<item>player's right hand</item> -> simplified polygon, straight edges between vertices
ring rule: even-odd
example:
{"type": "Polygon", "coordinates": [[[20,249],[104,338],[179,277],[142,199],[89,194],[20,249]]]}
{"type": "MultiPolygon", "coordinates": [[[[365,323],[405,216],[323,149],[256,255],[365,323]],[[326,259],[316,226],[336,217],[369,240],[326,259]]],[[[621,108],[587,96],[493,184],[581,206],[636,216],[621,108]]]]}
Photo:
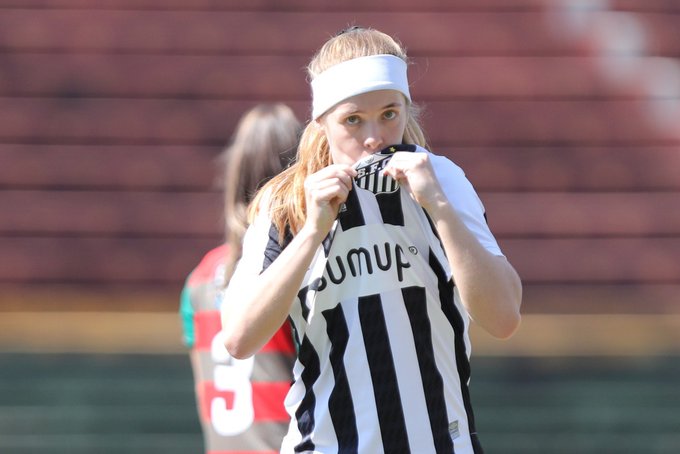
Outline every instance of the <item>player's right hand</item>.
{"type": "Polygon", "coordinates": [[[304,184],[306,205],[306,218],[305,227],[310,228],[319,235],[321,240],[326,236],[335,221],[341,204],[345,202],[352,187],[353,179],[357,173],[351,166],[344,164],[333,164],[307,177],[304,184]]]}

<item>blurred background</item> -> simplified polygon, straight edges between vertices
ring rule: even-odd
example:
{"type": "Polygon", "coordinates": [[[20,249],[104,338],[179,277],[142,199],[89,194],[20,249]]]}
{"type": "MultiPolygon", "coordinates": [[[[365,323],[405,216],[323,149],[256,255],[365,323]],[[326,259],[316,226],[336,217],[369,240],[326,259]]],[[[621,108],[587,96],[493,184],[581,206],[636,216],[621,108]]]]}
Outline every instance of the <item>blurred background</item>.
{"type": "Polygon", "coordinates": [[[449,156],[464,169],[484,201],[492,230],[524,281],[523,325],[513,339],[503,343],[473,329],[472,394],[480,437],[488,453],[680,453],[680,0],[345,0],[0,0],[0,453],[199,453],[202,447],[189,361],[181,342],[178,301],[184,278],[206,251],[222,242],[221,201],[215,158],[229,138],[240,115],[260,101],[282,101],[292,106],[300,118],[309,117],[310,95],[303,68],[315,50],[333,33],[352,24],[375,27],[401,39],[413,60],[410,72],[413,96],[424,108],[424,123],[433,151],[449,156]]]}

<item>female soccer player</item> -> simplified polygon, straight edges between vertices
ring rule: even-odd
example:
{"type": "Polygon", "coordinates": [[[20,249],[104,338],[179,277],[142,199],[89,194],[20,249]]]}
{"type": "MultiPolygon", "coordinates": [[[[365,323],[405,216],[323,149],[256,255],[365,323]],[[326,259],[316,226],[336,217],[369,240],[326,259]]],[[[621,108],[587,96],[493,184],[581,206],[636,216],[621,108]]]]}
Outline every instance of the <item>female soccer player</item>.
{"type": "Polygon", "coordinates": [[[292,387],[285,400],[292,420],[280,452],[347,453],[480,453],[468,389],[470,375],[468,327],[470,318],[495,337],[506,338],[514,332],[520,322],[521,284],[517,273],[502,254],[485,221],[484,207],[461,169],[446,158],[429,152],[408,89],[406,53],[393,38],[376,30],[354,27],[338,34],[323,45],[308,66],[313,98],[312,118],[302,134],[296,164],[269,182],[259,193],[251,207],[252,223],[245,237],[243,257],[225,294],[228,302],[222,309],[226,348],[236,357],[247,358],[259,349],[287,318],[291,321],[298,352],[292,387]]]}

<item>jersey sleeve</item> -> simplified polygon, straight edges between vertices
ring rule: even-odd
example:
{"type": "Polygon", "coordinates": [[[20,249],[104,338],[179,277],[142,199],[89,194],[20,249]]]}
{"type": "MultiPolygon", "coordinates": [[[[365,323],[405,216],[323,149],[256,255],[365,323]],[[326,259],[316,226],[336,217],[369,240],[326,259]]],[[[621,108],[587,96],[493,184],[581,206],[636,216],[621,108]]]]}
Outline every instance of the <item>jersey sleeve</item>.
{"type": "Polygon", "coordinates": [[[218,300],[214,297],[216,293],[223,285],[223,268],[228,249],[228,245],[224,244],[207,252],[196,267],[191,271],[186,279],[180,295],[180,302],[179,313],[182,325],[183,342],[188,348],[193,348],[199,333],[196,333],[196,313],[208,307],[215,306],[218,300]]]}
{"type": "Polygon", "coordinates": [[[504,256],[487,223],[485,209],[474,188],[462,169],[446,157],[430,153],[435,173],[449,201],[466,226],[475,236],[485,249],[495,255],[504,256]]]}
{"type": "Polygon", "coordinates": [[[224,293],[224,301],[236,302],[242,300],[239,296],[256,284],[257,277],[277,258],[281,251],[277,240],[278,234],[265,210],[261,210],[248,228],[244,236],[242,250],[242,255],[236,267],[233,275],[224,293]]]}

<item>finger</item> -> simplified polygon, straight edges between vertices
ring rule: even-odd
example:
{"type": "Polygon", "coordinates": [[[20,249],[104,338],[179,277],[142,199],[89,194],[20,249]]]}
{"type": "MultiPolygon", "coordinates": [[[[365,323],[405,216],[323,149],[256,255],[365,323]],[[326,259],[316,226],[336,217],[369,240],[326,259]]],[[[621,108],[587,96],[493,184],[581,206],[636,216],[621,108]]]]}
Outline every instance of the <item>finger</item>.
{"type": "Polygon", "coordinates": [[[391,177],[399,182],[400,182],[406,179],[406,175],[403,169],[397,166],[390,166],[389,163],[383,171],[383,175],[391,177]]]}
{"type": "Polygon", "coordinates": [[[317,182],[319,181],[336,179],[340,181],[349,189],[351,189],[353,180],[357,173],[355,169],[345,165],[333,165],[325,168],[307,178],[312,182],[317,182]]]}
{"type": "Polygon", "coordinates": [[[317,183],[310,187],[308,192],[310,197],[314,200],[321,201],[327,201],[333,198],[339,198],[346,199],[350,189],[339,179],[328,179],[317,183]]]}

